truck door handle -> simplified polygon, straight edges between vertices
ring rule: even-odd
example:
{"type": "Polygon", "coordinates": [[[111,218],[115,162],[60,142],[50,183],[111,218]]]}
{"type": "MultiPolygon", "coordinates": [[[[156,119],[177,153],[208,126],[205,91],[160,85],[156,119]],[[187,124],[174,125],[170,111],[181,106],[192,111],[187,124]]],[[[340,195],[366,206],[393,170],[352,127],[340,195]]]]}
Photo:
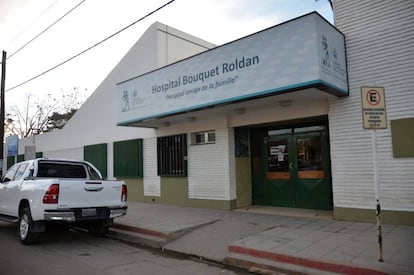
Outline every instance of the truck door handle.
{"type": "Polygon", "coordinates": [[[84,190],[88,192],[98,192],[103,190],[103,187],[84,187],[84,190]]]}

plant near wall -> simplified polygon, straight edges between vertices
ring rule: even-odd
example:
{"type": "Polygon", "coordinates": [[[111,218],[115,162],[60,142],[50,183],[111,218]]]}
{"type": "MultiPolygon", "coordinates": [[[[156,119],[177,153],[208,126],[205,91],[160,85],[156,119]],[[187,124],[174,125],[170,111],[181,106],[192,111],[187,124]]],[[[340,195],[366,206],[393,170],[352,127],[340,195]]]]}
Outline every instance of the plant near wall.
{"type": "Polygon", "coordinates": [[[42,98],[36,98],[31,94],[26,94],[26,99],[23,105],[19,106],[13,106],[8,109],[5,118],[5,136],[13,135],[17,135],[21,138],[31,137],[30,136],[52,131],[63,128],[64,126],[80,107],[85,100],[85,96],[81,94],[81,92],[78,87],[75,87],[72,92],[67,92],[61,89],[61,95],[57,96],[53,96],[50,94],[42,98]]]}

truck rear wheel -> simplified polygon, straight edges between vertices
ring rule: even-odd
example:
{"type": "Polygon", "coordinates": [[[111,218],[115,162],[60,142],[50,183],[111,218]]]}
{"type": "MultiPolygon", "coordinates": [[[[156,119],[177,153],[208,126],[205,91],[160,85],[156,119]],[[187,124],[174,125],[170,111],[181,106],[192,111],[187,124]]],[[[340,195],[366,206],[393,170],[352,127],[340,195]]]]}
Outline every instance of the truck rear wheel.
{"type": "Polygon", "coordinates": [[[108,231],[109,226],[107,223],[103,222],[99,221],[101,222],[95,222],[91,224],[90,223],[89,231],[91,234],[97,237],[101,237],[105,236],[108,231]]]}
{"type": "Polygon", "coordinates": [[[33,232],[34,223],[32,219],[30,209],[29,207],[25,207],[21,212],[20,217],[19,215],[18,225],[17,230],[18,228],[18,235],[21,242],[26,245],[31,244],[37,241],[39,234],[38,232],[33,232]]]}

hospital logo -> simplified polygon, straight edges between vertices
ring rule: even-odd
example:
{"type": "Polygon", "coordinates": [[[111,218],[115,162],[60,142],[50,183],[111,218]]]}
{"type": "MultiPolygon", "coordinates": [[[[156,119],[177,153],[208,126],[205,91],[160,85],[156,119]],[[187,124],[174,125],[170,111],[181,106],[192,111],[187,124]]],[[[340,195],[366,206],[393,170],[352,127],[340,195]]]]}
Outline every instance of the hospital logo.
{"type": "Polygon", "coordinates": [[[325,66],[330,67],[330,62],[329,47],[327,37],[323,35],[322,38],[322,64],[325,66]]]}
{"type": "Polygon", "coordinates": [[[130,110],[130,106],[129,95],[128,90],[124,90],[122,94],[122,112],[126,112],[130,110]]]}
{"type": "Polygon", "coordinates": [[[145,99],[143,97],[139,96],[139,94],[137,90],[135,90],[132,92],[131,101],[131,105],[132,109],[136,109],[140,107],[144,104],[145,99]]]}
{"type": "Polygon", "coordinates": [[[322,73],[326,75],[336,79],[342,82],[346,83],[346,69],[343,56],[341,55],[341,51],[338,51],[337,48],[338,46],[336,41],[333,42],[329,41],[327,35],[322,35],[321,40],[320,54],[321,62],[321,68],[322,73]]]}

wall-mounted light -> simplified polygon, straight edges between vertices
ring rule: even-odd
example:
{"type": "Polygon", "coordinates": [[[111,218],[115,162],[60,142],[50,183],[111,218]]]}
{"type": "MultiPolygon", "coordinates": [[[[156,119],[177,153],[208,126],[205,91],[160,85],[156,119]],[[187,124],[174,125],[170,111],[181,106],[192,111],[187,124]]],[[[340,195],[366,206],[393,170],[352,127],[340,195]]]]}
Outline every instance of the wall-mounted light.
{"type": "Polygon", "coordinates": [[[292,104],[292,100],[288,99],[289,100],[282,100],[278,101],[279,106],[284,107],[288,107],[292,104]]]}
{"type": "Polygon", "coordinates": [[[246,112],[245,108],[238,108],[233,110],[234,112],[235,113],[239,115],[244,114],[246,112]]]}

